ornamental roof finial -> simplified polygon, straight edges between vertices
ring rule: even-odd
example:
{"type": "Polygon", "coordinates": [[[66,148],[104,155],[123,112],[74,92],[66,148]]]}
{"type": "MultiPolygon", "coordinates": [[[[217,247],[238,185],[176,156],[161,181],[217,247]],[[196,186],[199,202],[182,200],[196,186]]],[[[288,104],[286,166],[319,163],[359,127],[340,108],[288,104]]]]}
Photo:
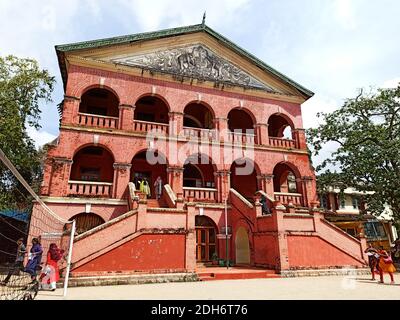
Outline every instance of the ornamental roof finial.
{"type": "Polygon", "coordinates": [[[203,15],[202,22],[202,26],[204,27],[205,26],[206,12],[205,10],[203,15]]]}

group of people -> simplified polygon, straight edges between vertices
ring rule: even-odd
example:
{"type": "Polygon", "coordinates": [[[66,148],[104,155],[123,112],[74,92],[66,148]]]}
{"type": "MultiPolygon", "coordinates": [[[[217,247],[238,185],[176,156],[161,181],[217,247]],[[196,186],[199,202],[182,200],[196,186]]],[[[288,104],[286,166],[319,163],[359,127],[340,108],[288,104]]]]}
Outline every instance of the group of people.
{"type": "MultiPolygon", "coordinates": [[[[151,198],[151,190],[149,182],[147,177],[143,177],[145,178],[136,178],[135,180],[136,188],[141,192],[145,194],[147,198],[151,198]]],[[[155,196],[157,200],[161,198],[163,186],[163,182],[161,177],[159,176],[158,176],[154,183],[154,186],[155,196]]]]}
{"type": "Polygon", "coordinates": [[[383,273],[388,273],[391,280],[391,284],[395,284],[393,274],[396,270],[391,256],[386,250],[380,249],[381,250],[375,249],[370,243],[365,251],[368,257],[369,266],[371,270],[372,276],[372,280],[375,280],[375,273],[378,273],[380,276],[380,283],[384,283],[383,273]]]}
{"type": "Polygon", "coordinates": [[[30,284],[36,283],[38,274],[40,273],[39,282],[41,289],[47,289],[53,291],[56,289],[56,284],[59,279],[59,272],[58,261],[64,256],[64,250],[59,249],[55,243],[51,243],[48,250],[47,255],[46,263],[44,268],[41,267],[42,261],[43,249],[40,238],[32,238],[32,246],[28,254],[28,260],[26,266],[24,267],[25,256],[27,252],[23,238],[17,239],[17,251],[16,258],[5,279],[0,284],[1,285],[6,286],[10,280],[11,276],[18,272],[25,272],[29,274],[31,278],[30,284]]]}

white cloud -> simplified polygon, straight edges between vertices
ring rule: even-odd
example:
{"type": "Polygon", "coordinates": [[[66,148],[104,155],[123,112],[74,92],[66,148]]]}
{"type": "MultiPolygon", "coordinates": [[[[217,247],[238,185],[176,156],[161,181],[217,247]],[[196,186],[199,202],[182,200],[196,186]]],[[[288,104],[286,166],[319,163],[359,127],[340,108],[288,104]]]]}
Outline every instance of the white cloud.
{"type": "Polygon", "coordinates": [[[354,6],[354,0],[335,0],[334,5],[336,16],[342,27],[346,29],[353,29],[357,26],[356,22],[353,4],[354,6]]]}
{"type": "Polygon", "coordinates": [[[398,77],[393,79],[387,80],[382,84],[381,88],[397,88],[400,83],[400,77],[398,77]]]}
{"type": "Polygon", "coordinates": [[[27,130],[28,135],[32,138],[35,144],[36,148],[38,148],[49,142],[53,141],[56,137],[55,135],[51,134],[50,133],[43,130],[41,130],[37,131],[37,130],[31,127],[28,127],[27,130]]]}

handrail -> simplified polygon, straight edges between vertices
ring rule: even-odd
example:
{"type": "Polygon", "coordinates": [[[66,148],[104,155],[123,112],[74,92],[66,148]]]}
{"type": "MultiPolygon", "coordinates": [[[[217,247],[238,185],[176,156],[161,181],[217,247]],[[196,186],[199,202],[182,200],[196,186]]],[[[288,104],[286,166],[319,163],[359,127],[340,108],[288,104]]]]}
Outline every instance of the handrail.
{"type": "Polygon", "coordinates": [[[134,122],[136,122],[148,124],[152,124],[164,126],[169,126],[169,123],[163,123],[150,121],[146,121],[134,119],[134,122]]]}
{"type": "Polygon", "coordinates": [[[78,112],[78,115],[93,116],[102,118],[113,119],[117,120],[120,118],[116,117],[108,116],[93,114],[87,113],[78,112]]]}
{"type": "Polygon", "coordinates": [[[234,188],[230,188],[230,191],[236,196],[244,203],[250,208],[254,208],[254,206],[244,197],[236,190],[234,188]]]}
{"type": "Polygon", "coordinates": [[[169,184],[165,184],[164,187],[166,195],[168,196],[174,206],[176,206],[176,202],[177,198],[174,192],[169,184]]]}
{"type": "Polygon", "coordinates": [[[278,192],[274,192],[274,195],[278,195],[289,196],[302,196],[302,194],[300,193],[292,193],[278,192]]]}
{"type": "Polygon", "coordinates": [[[80,184],[95,185],[105,185],[112,186],[113,183],[108,182],[104,182],[88,181],[84,180],[80,181],[73,180],[69,180],[68,183],[80,184]]]}
{"type": "Polygon", "coordinates": [[[272,202],[276,201],[275,200],[274,198],[270,196],[265,192],[263,190],[259,190],[255,193],[257,194],[258,193],[265,197],[272,202]]]}
{"type": "Polygon", "coordinates": [[[207,191],[217,191],[217,189],[215,188],[206,188],[190,187],[183,187],[184,190],[192,190],[207,191]]]}

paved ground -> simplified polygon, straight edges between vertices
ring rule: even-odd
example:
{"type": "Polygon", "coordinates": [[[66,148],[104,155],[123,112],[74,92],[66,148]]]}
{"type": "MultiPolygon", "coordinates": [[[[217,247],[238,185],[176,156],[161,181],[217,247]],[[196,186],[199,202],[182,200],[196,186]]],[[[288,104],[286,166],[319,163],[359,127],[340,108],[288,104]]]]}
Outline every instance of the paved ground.
{"type": "MultiPolygon", "coordinates": [[[[214,300],[218,299],[225,300],[252,299],[262,300],[285,299],[320,299],[329,300],[342,299],[346,300],[361,299],[379,300],[400,299],[400,274],[395,275],[396,284],[390,285],[371,281],[369,276],[339,276],[317,277],[284,278],[272,279],[230,280],[199,282],[153,284],[95,287],[79,287],[69,288],[67,298],[71,300],[90,299],[122,300],[126,299],[135,300],[171,299],[188,300],[196,299],[203,300],[214,300]]],[[[40,292],[37,299],[41,300],[52,299],[63,299],[61,290],[57,288],[57,292],[40,292]]],[[[389,276],[385,274],[385,281],[389,283],[389,276]]]]}

